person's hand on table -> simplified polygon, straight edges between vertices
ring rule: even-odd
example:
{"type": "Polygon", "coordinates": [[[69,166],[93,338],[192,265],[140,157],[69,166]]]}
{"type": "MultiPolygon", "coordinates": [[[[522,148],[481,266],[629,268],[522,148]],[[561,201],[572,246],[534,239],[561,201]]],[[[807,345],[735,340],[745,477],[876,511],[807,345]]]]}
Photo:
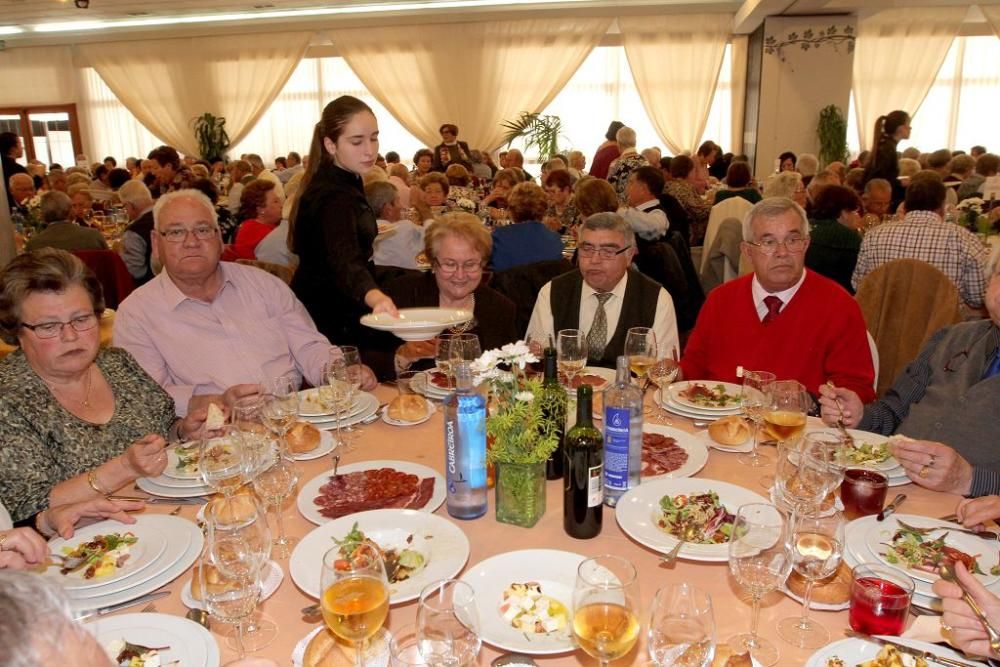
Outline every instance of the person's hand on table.
{"type": "MultiPolygon", "coordinates": [[[[941,618],[942,631],[952,645],[969,654],[996,658],[1000,655],[991,652],[988,635],[985,628],[962,597],[962,590],[957,584],[941,580],[934,583],[933,592],[942,598],[943,614],[941,618]]],[[[993,625],[1000,625],[1000,599],[986,589],[982,583],[967,571],[962,562],[956,562],[955,569],[958,580],[963,583],[973,599],[993,625]]]]}
{"type": "Polygon", "coordinates": [[[953,449],[945,444],[931,441],[902,438],[895,442],[892,453],[915,483],[931,490],[955,493],[962,495],[968,494],[972,479],[972,466],[953,449]]]}
{"type": "Polygon", "coordinates": [[[371,368],[366,365],[361,365],[361,383],[360,388],[365,391],[370,391],[378,386],[378,380],[371,368]]]}
{"type": "Polygon", "coordinates": [[[160,475],[165,469],[167,462],[167,457],[165,452],[166,442],[162,436],[155,434],[149,434],[132,443],[121,456],[121,462],[130,473],[136,477],[154,477],[160,475]]]}
{"type": "MultiPolygon", "coordinates": [[[[190,407],[186,416],[181,418],[177,426],[178,436],[184,440],[196,440],[208,437],[212,437],[216,432],[209,432],[205,429],[205,425],[208,414],[208,407],[204,406],[191,410],[190,407]]],[[[221,409],[224,414],[228,414],[228,407],[223,406],[221,409]]]]}
{"type": "Polygon", "coordinates": [[[51,507],[44,512],[44,518],[39,521],[39,528],[54,531],[61,537],[65,539],[72,537],[76,526],[82,522],[93,523],[91,520],[113,519],[124,524],[133,524],[136,520],[128,512],[144,510],[146,504],[142,501],[126,500],[113,501],[103,498],[95,498],[90,500],[51,507]]]}
{"type": "Polygon", "coordinates": [[[433,358],[436,356],[437,344],[438,339],[434,338],[426,341],[410,341],[400,346],[397,350],[397,355],[410,364],[421,359],[433,358]]]}
{"type": "Polygon", "coordinates": [[[48,552],[48,546],[46,540],[34,530],[24,527],[0,532],[0,569],[24,569],[36,566],[46,559],[48,552]]]}
{"type": "Polygon", "coordinates": [[[1000,518],[1000,496],[993,495],[961,500],[956,508],[957,521],[966,527],[975,530],[984,530],[986,522],[1000,518]]]}
{"type": "Polygon", "coordinates": [[[849,428],[855,428],[863,415],[864,405],[857,393],[849,389],[838,387],[834,387],[824,384],[819,386],[819,401],[821,410],[820,415],[823,421],[830,426],[835,426],[842,415],[844,425],[849,428]]]}

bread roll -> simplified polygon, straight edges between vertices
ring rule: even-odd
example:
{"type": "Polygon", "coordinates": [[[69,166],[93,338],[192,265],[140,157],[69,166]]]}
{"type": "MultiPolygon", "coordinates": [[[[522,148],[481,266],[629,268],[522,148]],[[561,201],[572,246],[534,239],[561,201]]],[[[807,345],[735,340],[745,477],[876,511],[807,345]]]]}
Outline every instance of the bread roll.
{"type": "Polygon", "coordinates": [[[343,662],[343,656],[338,660],[337,654],[339,650],[334,636],[328,629],[324,628],[313,637],[307,645],[303,658],[303,667],[335,667],[343,662]]]}
{"type": "Polygon", "coordinates": [[[192,570],[191,595],[195,600],[203,600],[202,576],[201,571],[203,566],[205,569],[205,583],[209,592],[213,594],[221,593],[238,586],[238,582],[221,582],[219,574],[216,568],[209,564],[204,565],[199,564],[192,570]]]}
{"type": "Polygon", "coordinates": [[[207,415],[205,423],[205,429],[209,431],[213,431],[221,429],[225,424],[225,415],[218,405],[214,403],[210,403],[207,410],[207,415]]]}
{"type": "Polygon", "coordinates": [[[393,399],[390,403],[387,410],[389,418],[401,422],[414,422],[424,418],[427,414],[427,407],[424,397],[413,394],[404,394],[393,399]]]}
{"type": "MultiPolygon", "coordinates": [[[[814,586],[812,594],[812,601],[828,604],[842,604],[849,601],[852,581],[851,569],[842,561],[835,573],[826,579],[817,581],[814,586]]],[[[786,582],[787,588],[800,597],[805,594],[806,582],[798,573],[793,571],[786,582]]]]}
{"type": "Polygon", "coordinates": [[[750,430],[745,420],[741,417],[733,415],[722,418],[712,423],[708,428],[708,432],[711,438],[717,443],[726,446],[738,446],[746,442],[750,435],[750,430]]]}
{"type": "Polygon", "coordinates": [[[726,644],[717,645],[713,661],[710,667],[752,667],[752,662],[749,653],[734,653],[731,647],[726,644]]]}
{"type": "Polygon", "coordinates": [[[223,523],[239,523],[245,520],[256,512],[253,493],[249,486],[243,485],[231,498],[217,497],[211,501],[210,507],[219,521],[223,523]]]}
{"type": "Polygon", "coordinates": [[[286,442],[289,449],[292,453],[304,453],[312,451],[319,446],[321,439],[321,435],[318,429],[309,423],[301,422],[296,422],[286,435],[286,442]]]}

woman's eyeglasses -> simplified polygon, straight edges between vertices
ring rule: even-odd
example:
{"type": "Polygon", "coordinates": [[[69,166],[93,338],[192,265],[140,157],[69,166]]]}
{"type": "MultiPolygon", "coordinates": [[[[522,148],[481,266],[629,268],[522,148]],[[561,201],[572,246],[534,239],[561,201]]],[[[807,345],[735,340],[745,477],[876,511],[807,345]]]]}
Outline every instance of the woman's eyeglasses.
{"type": "Polygon", "coordinates": [[[43,339],[53,338],[59,335],[65,326],[69,325],[77,332],[84,332],[93,329],[97,324],[97,316],[93,313],[79,316],[67,321],[44,322],[37,324],[32,324],[22,323],[21,326],[26,329],[31,330],[38,338],[43,339]]]}
{"type": "Polygon", "coordinates": [[[442,274],[455,274],[460,268],[467,274],[476,274],[481,272],[483,268],[481,262],[475,261],[460,263],[448,260],[441,261],[435,260],[436,265],[442,274]]]}

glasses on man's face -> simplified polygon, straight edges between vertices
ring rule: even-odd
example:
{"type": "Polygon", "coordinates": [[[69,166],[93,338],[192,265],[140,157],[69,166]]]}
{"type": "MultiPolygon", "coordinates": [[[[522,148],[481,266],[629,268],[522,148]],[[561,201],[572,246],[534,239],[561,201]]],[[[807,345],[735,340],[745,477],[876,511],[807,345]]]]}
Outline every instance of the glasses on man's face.
{"type": "Polygon", "coordinates": [[[757,248],[762,253],[769,256],[776,253],[780,245],[783,245],[788,253],[795,253],[802,252],[805,248],[808,239],[801,237],[794,237],[780,241],[772,238],[767,238],[759,242],[747,241],[748,244],[757,248]]]}
{"type": "Polygon", "coordinates": [[[456,273],[460,268],[466,275],[479,274],[482,270],[482,266],[481,262],[475,261],[469,261],[461,263],[451,260],[442,260],[444,261],[434,260],[441,274],[450,275],[456,273]]]}
{"type": "Polygon", "coordinates": [[[172,227],[164,231],[158,231],[158,233],[171,243],[181,243],[187,238],[188,234],[192,234],[200,241],[206,241],[215,237],[218,231],[217,227],[210,225],[198,225],[191,229],[180,227],[172,227]]]}
{"type": "Polygon", "coordinates": [[[30,330],[40,339],[49,339],[58,336],[62,331],[65,326],[69,325],[77,332],[84,332],[93,329],[97,324],[98,319],[95,313],[78,316],[67,321],[62,321],[44,322],[36,324],[21,323],[21,327],[30,330]]]}
{"type": "Polygon", "coordinates": [[[631,245],[620,248],[616,246],[597,246],[585,244],[578,247],[578,252],[581,257],[590,258],[596,256],[604,260],[610,260],[630,249],[631,245]]]}

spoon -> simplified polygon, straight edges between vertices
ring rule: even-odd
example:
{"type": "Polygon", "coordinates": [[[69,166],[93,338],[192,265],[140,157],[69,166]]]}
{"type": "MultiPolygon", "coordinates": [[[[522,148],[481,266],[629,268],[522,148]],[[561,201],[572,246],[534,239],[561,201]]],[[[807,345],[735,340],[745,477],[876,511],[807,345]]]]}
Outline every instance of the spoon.
{"type": "Polygon", "coordinates": [[[963,590],[963,599],[969,606],[984,626],[988,634],[990,647],[995,653],[1000,652],[1000,634],[987,618],[981,609],[970,594],[963,583],[958,580],[955,572],[953,563],[945,561],[940,564],[938,571],[942,578],[949,582],[957,584],[963,590]]]}
{"type": "Polygon", "coordinates": [[[205,610],[193,608],[186,613],[185,617],[201,625],[207,629],[210,629],[210,616],[205,610]]]}

